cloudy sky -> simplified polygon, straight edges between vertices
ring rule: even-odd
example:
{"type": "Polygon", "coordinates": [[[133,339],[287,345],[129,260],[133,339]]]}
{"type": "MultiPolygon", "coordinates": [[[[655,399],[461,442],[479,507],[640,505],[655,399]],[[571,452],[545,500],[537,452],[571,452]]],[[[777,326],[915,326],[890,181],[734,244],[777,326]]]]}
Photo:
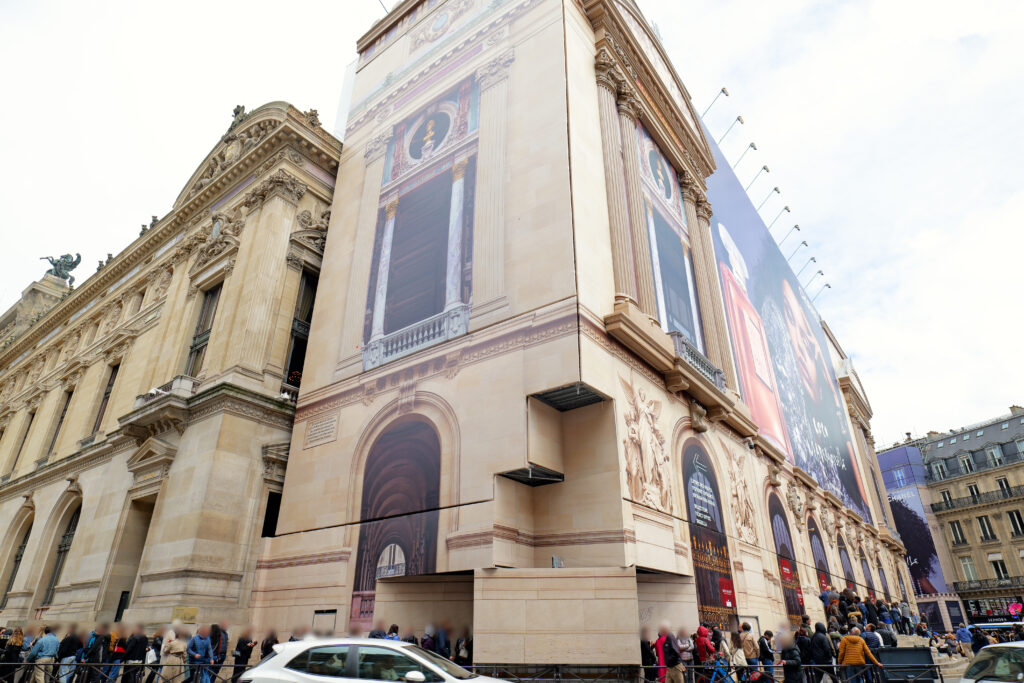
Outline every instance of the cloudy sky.
{"type": "MultiPolygon", "coordinates": [[[[769,219],[787,203],[820,266],[832,287],[815,302],[858,367],[875,410],[874,431],[880,446],[909,431],[952,428],[1005,412],[1010,403],[1024,402],[1022,287],[1024,187],[1018,165],[1024,152],[1024,61],[1018,44],[1024,32],[1024,5],[1017,0],[987,0],[977,3],[876,0],[816,3],[809,0],[639,0],[662,37],[700,112],[723,84],[732,96],[718,100],[707,119],[717,136],[738,113],[744,118],[722,145],[733,160],[752,139],[759,147],[737,169],[744,180],[765,163],[772,171],[751,188],[756,204],[777,184],[783,192],[762,210],[769,219]]],[[[45,268],[39,256],[81,251],[84,263],[75,274],[82,281],[108,252],[120,252],[152,214],[165,215],[181,187],[228,125],[232,107],[285,99],[302,109],[317,108],[325,122],[334,121],[346,65],[354,59],[354,40],[384,13],[378,0],[268,2],[264,1],[143,3],[120,0],[92,4],[60,0],[8,0],[0,4],[0,63],[4,63],[4,105],[0,110],[0,146],[6,158],[0,173],[0,223],[5,244],[0,253],[0,308],[6,308],[45,268]]]]}

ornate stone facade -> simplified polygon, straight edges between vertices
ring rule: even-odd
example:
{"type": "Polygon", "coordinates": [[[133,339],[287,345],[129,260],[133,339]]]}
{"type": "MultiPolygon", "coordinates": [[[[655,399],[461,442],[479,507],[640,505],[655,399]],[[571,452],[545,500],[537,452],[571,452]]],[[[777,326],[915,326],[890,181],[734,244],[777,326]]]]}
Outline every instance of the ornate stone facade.
{"type": "Polygon", "coordinates": [[[313,124],[315,118],[280,102],[235,117],[232,127],[188,183],[171,212],[144,229],[141,236],[73,290],[50,273],[26,289],[21,302],[0,318],[10,322],[0,356],[0,518],[6,520],[0,541],[0,624],[110,621],[116,617],[153,624],[166,623],[180,607],[205,621],[248,618],[250,593],[268,500],[281,489],[295,404],[281,396],[292,345],[290,332],[301,282],[317,274],[323,249],[308,248],[300,270],[287,267],[289,237],[311,229],[325,235],[340,144],[313,124]],[[197,332],[211,291],[219,293],[204,335],[197,332]],[[77,521],[67,554],[56,548],[73,519],[77,521]]]}

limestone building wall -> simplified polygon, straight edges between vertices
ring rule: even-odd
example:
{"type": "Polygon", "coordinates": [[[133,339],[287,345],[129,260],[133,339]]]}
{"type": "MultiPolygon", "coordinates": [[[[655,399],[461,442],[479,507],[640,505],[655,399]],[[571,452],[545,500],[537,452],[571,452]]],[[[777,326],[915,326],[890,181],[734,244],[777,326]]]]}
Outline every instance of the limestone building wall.
{"type": "Polygon", "coordinates": [[[281,489],[301,366],[295,346],[302,333],[298,301],[319,270],[340,144],[320,127],[314,111],[303,113],[279,101],[250,112],[238,109],[230,127],[187,183],[168,214],[143,226],[138,238],[69,290],[58,277],[59,298],[0,348],[0,518],[8,521],[0,535],[0,623],[112,620],[116,616],[158,625],[177,615],[187,619],[246,618],[267,501],[281,489]]]}
{"type": "Polygon", "coordinates": [[[537,0],[403,2],[363,37],[304,377],[296,412],[277,534],[262,549],[251,603],[258,625],[305,625],[327,613],[338,630],[366,630],[380,618],[420,631],[430,622],[475,628],[477,662],[557,661],[596,664],[638,663],[635,629],[661,618],[694,628],[698,619],[728,626],[749,618],[763,629],[824,613],[817,596],[823,582],[896,599],[903,581],[902,544],[885,526],[885,501],[870,493],[870,407],[838,346],[783,271],[773,272],[794,333],[813,339],[813,358],[794,357],[782,322],[770,329],[773,353],[787,353],[788,388],[798,402],[783,409],[779,393],[752,394],[750,349],[736,342],[734,315],[758,313],[733,285],[743,263],[724,226],[733,226],[729,180],[711,178],[720,159],[701,128],[684,87],[633,2],[537,0]],[[558,640],[581,623],[588,639],[558,640]],[[591,599],[601,607],[587,619],[591,599]]]}

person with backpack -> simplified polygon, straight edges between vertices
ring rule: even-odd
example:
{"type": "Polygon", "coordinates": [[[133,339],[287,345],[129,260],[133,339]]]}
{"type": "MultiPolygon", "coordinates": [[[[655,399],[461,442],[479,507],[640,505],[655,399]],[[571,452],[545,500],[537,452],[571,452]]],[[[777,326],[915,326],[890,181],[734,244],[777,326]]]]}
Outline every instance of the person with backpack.
{"type": "MultiPolygon", "coordinates": [[[[819,683],[825,674],[833,671],[831,667],[835,651],[832,641],[827,632],[825,624],[818,622],[815,626],[814,634],[811,638],[810,649],[811,662],[815,667],[812,671],[812,683],[819,683]]],[[[835,678],[834,672],[830,677],[835,678]]]]}
{"type": "Polygon", "coordinates": [[[772,646],[772,639],[774,635],[772,631],[766,630],[758,640],[759,653],[758,657],[765,673],[769,678],[773,678],[774,674],[774,652],[772,646]]]}
{"type": "Polygon", "coordinates": [[[682,658],[676,640],[667,623],[663,623],[659,629],[659,635],[658,644],[660,648],[660,658],[665,668],[665,683],[683,683],[683,673],[685,669],[682,663],[682,658]]]}
{"type": "Polygon", "coordinates": [[[753,634],[750,622],[742,622],[741,627],[740,639],[746,662],[749,667],[757,667],[759,650],[756,637],[753,634]]]}

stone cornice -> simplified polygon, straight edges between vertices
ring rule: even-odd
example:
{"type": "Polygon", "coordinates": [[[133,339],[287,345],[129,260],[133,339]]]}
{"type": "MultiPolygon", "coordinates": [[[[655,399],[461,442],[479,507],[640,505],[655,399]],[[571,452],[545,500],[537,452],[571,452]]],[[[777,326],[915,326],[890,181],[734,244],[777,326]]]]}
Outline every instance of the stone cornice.
{"type": "MultiPolygon", "coordinates": [[[[246,180],[281,148],[290,145],[300,149],[303,155],[332,173],[336,170],[342,144],[321,128],[310,128],[305,114],[284,103],[271,103],[253,111],[237,131],[266,120],[276,119],[281,123],[255,147],[236,161],[193,197],[178,200],[170,214],[161,219],[124,249],[108,264],[87,279],[0,353],[0,371],[5,374],[14,367],[13,360],[31,349],[48,334],[67,322],[73,314],[94,300],[103,299],[109,288],[130,273],[133,268],[145,265],[154,258],[159,250],[174,237],[207,217],[209,204],[246,180]]],[[[187,184],[183,194],[191,187],[214,153],[218,151],[223,143],[219,142],[187,184]]]]}
{"type": "MultiPolygon", "coordinates": [[[[155,435],[148,425],[137,428],[134,421],[138,415],[158,409],[161,401],[180,398],[168,394],[120,418],[118,429],[108,434],[104,440],[90,444],[71,455],[49,463],[24,476],[0,484],[0,502],[29,492],[59,480],[68,478],[107,461],[118,453],[137,448],[145,442],[147,437],[155,435]]],[[[253,419],[276,428],[290,431],[294,409],[290,402],[259,394],[235,385],[218,384],[183,401],[183,412],[177,419],[182,428],[214,415],[227,413],[249,419],[253,419]]],[[[161,431],[174,427],[164,420],[161,431]]]]}
{"type": "MultiPolygon", "coordinates": [[[[597,48],[607,48],[619,61],[621,70],[628,75],[629,83],[641,91],[637,98],[648,107],[641,107],[644,122],[656,138],[673,137],[679,150],[663,149],[679,170],[686,168],[703,179],[711,175],[716,166],[695,112],[690,105],[689,95],[656,37],[647,29],[648,37],[659,58],[672,72],[668,76],[679,91],[680,104],[666,90],[662,78],[655,70],[652,58],[645,54],[645,48],[637,43],[633,36],[633,30],[621,15],[629,10],[609,0],[583,0],[583,8],[597,36],[597,48]]],[[[630,18],[642,28],[647,22],[639,15],[630,18]]]]}

